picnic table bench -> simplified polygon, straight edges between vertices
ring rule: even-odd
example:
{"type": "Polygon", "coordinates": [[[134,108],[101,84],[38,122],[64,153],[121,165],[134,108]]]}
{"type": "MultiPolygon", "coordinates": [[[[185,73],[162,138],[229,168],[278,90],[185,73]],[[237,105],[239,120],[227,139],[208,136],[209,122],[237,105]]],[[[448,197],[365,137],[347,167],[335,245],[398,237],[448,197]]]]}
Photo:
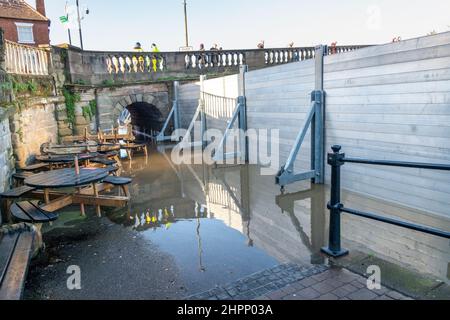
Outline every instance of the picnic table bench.
{"type": "Polygon", "coordinates": [[[12,176],[14,183],[15,186],[22,186],[25,179],[33,175],[35,173],[29,172],[23,171],[25,172],[18,172],[12,175],[12,176]]]}
{"type": "Polygon", "coordinates": [[[24,286],[29,264],[36,243],[37,231],[33,228],[35,227],[24,224],[21,224],[6,228],[0,228],[0,300],[20,300],[22,297],[24,286]]]}
{"type": "Polygon", "coordinates": [[[146,157],[148,157],[148,153],[147,144],[143,143],[131,143],[127,142],[126,144],[122,145],[121,146],[122,149],[125,149],[130,160],[132,160],[132,153],[135,151],[143,151],[146,157]]]}
{"type": "Polygon", "coordinates": [[[10,213],[11,203],[14,199],[18,199],[26,195],[35,190],[35,188],[34,187],[26,186],[22,186],[15,188],[0,194],[1,205],[2,215],[2,221],[8,223],[12,222],[11,216],[10,213]]]}
{"type": "Polygon", "coordinates": [[[45,163],[36,163],[22,168],[19,170],[26,172],[34,172],[41,169],[47,169],[49,168],[49,164],[45,163]]]}
{"type": "Polygon", "coordinates": [[[95,163],[109,166],[112,165],[116,164],[116,162],[115,160],[111,160],[105,157],[106,158],[99,157],[97,157],[90,160],[91,163],[95,163]]]}
{"type": "Polygon", "coordinates": [[[54,213],[46,211],[39,206],[39,201],[26,201],[15,203],[10,207],[11,214],[15,219],[16,221],[21,222],[33,223],[39,224],[46,223],[54,221],[58,218],[58,215],[54,213]]]}

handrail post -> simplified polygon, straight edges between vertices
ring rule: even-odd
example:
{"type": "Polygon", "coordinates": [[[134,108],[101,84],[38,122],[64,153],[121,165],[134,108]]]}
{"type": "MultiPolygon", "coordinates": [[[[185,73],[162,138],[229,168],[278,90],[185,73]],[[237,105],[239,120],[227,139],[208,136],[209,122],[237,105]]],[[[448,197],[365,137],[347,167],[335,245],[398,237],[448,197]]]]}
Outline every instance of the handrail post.
{"type": "Polygon", "coordinates": [[[336,145],[332,147],[333,153],[328,153],[328,163],[331,167],[331,182],[330,201],[328,205],[330,212],[329,239],[328,247],[322,248],[322,252],[335,258],[341,257],[348,254],[348,250],[341,248],[341,210],[342,206],[340,196],[340,189],[341,185],[340,180],[340,176],[341,166],[344,165],[343,159],[345,158],[345,154],[340,152],[342,146],[336,145]]]}
{"type": "Polygon", "coordinates": [[[200,108],[201,129],[201,136],[202,150],[204,150],[207,146],[207,142],[205,138],[205,134],[207,129],[207,120],[205,107],[204,90],[204,81],[206,80],[206,76],[201,74],[200,79],[200,84],[201,82],[200,89],[200,102],[199,100],[200,108]]]}

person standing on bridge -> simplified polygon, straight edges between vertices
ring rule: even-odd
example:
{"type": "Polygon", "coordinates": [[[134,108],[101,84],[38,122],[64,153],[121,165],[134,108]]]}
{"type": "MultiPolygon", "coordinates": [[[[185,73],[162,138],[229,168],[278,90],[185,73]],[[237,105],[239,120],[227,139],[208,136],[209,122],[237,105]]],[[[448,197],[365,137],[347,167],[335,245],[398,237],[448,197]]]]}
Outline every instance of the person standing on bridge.
{"type": "Polygon", "coordinates": [[[214,52],[211,55],[211,63],[215,66],[217,66],[219,61],[219,56],[217,52],[219,51],[218,44],[214,44],[213,47],[210,48],[210,51],[214,52]]]}
{"type": "Polygon", "coordinates": [[[152,68],[154,72],[157,72],[158,68],[158,64],[159,60],[157,55],[160,51],[156,44],[154,43],[153,42],[151,46],[153,55],[152,60],[152,68]]]}
{"type": "Polygon", "coordinates": [[[135,44],[134,51],[137,52],[142,52],[144,51],[142,47],[140,42],[138,42],[135,44]]]}
{"type": "MultiPolygon", "coordinates": [[[[133,55],[132,61],[135,66],[139,65],[139,68],[141,72],[143,72],[145,67],[145,61],[143,56],[141,55],[137,58],[134,56],[133,55]]],[[[134,51],[140,53],[144,52],[140,42],[137,42],[134,48],[134,51]]]]}
{"type": "MultiPolygon", "coordinates": [[[[205,54],[203,53],[202,53],[198,55],[198,63],[200,70],[204,65],[205,67],[206,61],[205,54]]],[[[199,51],[203,52],[205,51],[205,47],[203,43],[200,45],[199,51]]]]}

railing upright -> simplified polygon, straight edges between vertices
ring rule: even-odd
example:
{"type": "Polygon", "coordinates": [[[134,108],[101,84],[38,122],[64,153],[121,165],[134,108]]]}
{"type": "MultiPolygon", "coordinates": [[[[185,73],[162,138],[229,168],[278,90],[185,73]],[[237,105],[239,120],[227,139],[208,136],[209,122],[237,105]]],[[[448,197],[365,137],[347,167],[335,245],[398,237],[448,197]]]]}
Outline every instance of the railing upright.
{"type": "Polygon", "coordinates": [[[333,153],[328,153],[328,163],[331,167],[331,182],[330,201],[327,206],[330,212],[329,240],[328,247],[322,248],[322,251],[328,255],[336,258],[348,254],[348,250],[341,248],[341,212],[377,221],[420,232],[448,239],[450,239],[450,232],[408,222],[382,216],[375,213],[364,212],[345,207],[340,198],[341,182],[341,168],[346,162],[370,165],[391,166],[395,167],[414,168],[450,171],[450,164],[441,164],[419,163],[396,161],[346,158],[345,153],[341,153],[341,146],[337,145],[332,147],[333,153]]]}
{"type": "Polygon", "coordinates": [[[328,155],[328,163],[331,167],[331,179],[330,202],[328,205],[330,212],[330,220],[329,247],[321,249],[327,254],[334,257],[340,257],[348,254],[348,250],[342,249],[341,246],[341,212],[340,210],[342,206],[341,201],[341,187],[340,183],[341,173],[341,167],[344,163],[343,160],[346,154],[340,153],[341,147],[339,146],[332,146],[333,153],[328,155]]]}

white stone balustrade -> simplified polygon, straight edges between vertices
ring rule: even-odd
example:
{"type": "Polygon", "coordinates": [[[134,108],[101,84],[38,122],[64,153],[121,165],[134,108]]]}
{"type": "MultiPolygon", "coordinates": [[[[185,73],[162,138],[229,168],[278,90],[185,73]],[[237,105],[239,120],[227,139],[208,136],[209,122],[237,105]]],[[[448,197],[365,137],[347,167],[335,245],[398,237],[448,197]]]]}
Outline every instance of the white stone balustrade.
{"type": "Polygon", "coordinates": [[[25,75],[49,75],[49,70],[50,52],[46,49],[33,47],[19,44],[5,40],[6,66],[6,71],[9,73],[25,75]]]}

